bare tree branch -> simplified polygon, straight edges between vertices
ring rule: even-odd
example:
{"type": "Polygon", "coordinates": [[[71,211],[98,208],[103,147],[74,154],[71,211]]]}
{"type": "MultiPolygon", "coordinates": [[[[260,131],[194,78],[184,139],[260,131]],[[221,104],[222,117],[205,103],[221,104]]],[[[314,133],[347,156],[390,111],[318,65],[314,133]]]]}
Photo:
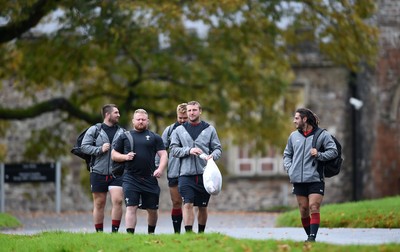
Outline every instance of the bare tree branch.
{"type": "Polygon", "coordinates": [[[90,125],[102,120],[99,116],[94,116],[81,110],[70,103],[69,101],[62,97],[60,97],[41,102],[25,108],[6,108],[0,107],[0,119],[7,120],[21,120],[25,119],[34,118],[42,114],[59,110],[67,112],[71,116],[85,121],[89,123],[90,125]]]}
{"type": "Polygon", "coordinates": [[[46,15],[56,6],[59,1],[55,0],[39,0],[25,11],[30,14],[26,19],[19,22],[12,22],[5,26],[0,26],[0,44],[8,42],[20,36],[27,31],[38,24],[42,18],[46,15]]]}

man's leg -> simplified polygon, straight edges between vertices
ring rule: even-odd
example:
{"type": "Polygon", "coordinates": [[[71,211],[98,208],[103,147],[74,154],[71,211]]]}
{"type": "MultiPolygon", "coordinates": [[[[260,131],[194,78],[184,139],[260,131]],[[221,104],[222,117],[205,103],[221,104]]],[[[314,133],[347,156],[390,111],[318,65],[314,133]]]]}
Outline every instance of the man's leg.
{"type": "Polygon", "coordinates": [[[93,199],[93,219],[96,231],[99,232],[103,232],[104,212],[106,201],[107,192],[94,192],[92,193],[93,199]]]}
{"type": "Polygon", "coordinates": [[[170,193],[172,204],[171,218],[173,223],[174,232],[176,233],[180,233],[181,229],[181,224],[183,219],[182,210],[182,198],[178,191],[178,187],[177,185],[175,186],[171,186],[170,189],[170,193]]]}
{"type": "Polygon", "coordinates": [[[109,192],[110,192],[111,199],[112,205],[111,215],[112,223],[112,232],[118,232],[123,212],[122,208],[123,196],[123,191],[121,186],[110,186],[109,192]]]}
{"type": "Polygon", "coordinates": [[[135,231],[135,227],[137,222],[137,211],[138,207],[137,205],[135,206],[128,206],[126,207],[125,222],[127,233],[132,233],[132,235],[135,231]]]}
{"type": "Polygon", "coordinates": [[[311,215],[310,226],[310,233],[309,237],[313,240],[316,238],[320,223],[320,207],[323,199],[323,195],[319,194],[310,194],[309,197],[309,207],[311,215]]]}
{"type": "Polygon", "coordinates": [[[208,216],[207,207],[198,207],[198,231],[199,233],[203,233],[205,229],[206,224],[208,216]]]}
{"type": "Polygon", "coordinates": [[[183,208],[183,218],[186,232],[192,232],[194,220],[194,216],[193,203],[184,203],[183,208]]]}
{"type": "Polygon", "coordinates": [[[148,234],[154,234],[156,225],[157,224],[158,216],[158,210],[156,209],[147,209],[148,215],[148,234]]]}
{"type": "Polygon", "coordinates": [[[299,209],[301,217],[301,221],[304,229],[307,235],[309,236],[310,234],[310,218],[309,205],[309,201],[308,197],[299,195],[296,195],[296,197],[298,204],[299,209]]]}
{"type": "Polygon", "coordinates": [[[194,215],[194,211],[193,206],[194,208],[195,192],[194,187],[196,184],[197,179],[195,176],[191,176],[187,177],[181,176],[183,177],[179,177],[178,189],[181,196],[182,196],[183,202],[183,220],[186,232],[191,232],[193,231],[194,215]]]}

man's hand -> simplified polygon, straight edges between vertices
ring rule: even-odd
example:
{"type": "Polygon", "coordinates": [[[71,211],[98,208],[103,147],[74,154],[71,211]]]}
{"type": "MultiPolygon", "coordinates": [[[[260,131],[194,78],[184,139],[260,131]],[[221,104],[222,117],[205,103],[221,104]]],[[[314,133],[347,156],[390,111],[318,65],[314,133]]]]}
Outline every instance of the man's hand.
{"type": "Polygon", "coordinates": [[[211,155],[207,155],[204,153],[199,156],[199,157],[205,160],[209,160],[210,159],[214,157],[211,155]]]}
{"type": "Polygon", "coordinates": [[[318,153],[318,152],[316,148],[312,148],[310,152],[311,156],[316,157],[317,157],[318,153]]]}
{"type": "Polygon", "coordinates": [[[102,146],[102,152],[104,153],[108,151],[109,151],[111,145],[109,144],[111,143],[104,143],[102,146]]]}
{"type": "Polygon", "coordinates": [[[133,160],[136,154],[137,153],[132,152],[130,152],[124,156],[126,157],[125,160],[126,161],[128,161],[133,160]]]}
{"type": "Polygon", "coordinates": [[[192,155],[196,155],[197,156],[203,153],[201,149],[196,147],[195,148],[191,148],[190,150],[190,154],[192,155]]]}
{"type": "Polygon", "coordinates": [[[162,170],[158,168],[153,172],[153,176],[157,178],[160,178],[162,175],[162,170]]]}

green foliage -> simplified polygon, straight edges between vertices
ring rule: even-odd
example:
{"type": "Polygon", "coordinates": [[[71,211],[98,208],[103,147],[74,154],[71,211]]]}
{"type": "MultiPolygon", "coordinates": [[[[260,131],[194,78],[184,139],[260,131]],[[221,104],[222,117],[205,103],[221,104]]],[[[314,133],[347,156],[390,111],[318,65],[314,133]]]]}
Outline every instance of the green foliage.
{"type": "Polygon", "coordinates": [[[22,225],[18,219],[11,215],[6,213],[0,213],[0,228],[12,228],[19,227],[22,225]]]}
{"type": "MultiPolygon", "coordinates": [[[[400,196],[395,197],[390,197],[374,200],[368,200],[356,202],[323,205],[321,208],[321,227],[334,228],[338,227],[357,228],[400,228],[400,218],[394,209],[399,209],[400,205],[400,196]]],[[[300,218],[299,211],[298,209],[280,215],[277,219],[276,226],[288,226],[301,227],[301,223],[300,218]]]]}
{"type": "Polygon", "coordinates": [[[186,251],[200,252],[205,251],[312,251],[347,251],[351,252],[370,251],[399,251],[400,245],[396,244],[361,246],[363,245],[337,245],[322,243],[307,243],[284,240],[277,241],[273,240],[262,240],[236,239],[220,234],[204,234],[198,235],[194,234],[176,235],[142,235],[94,233],[76,233],[54,232],[47,232],[35,235],[8,235],[0,234],[0,241],[2,245],[2,250],[7,251],[114,251],[186,251]]]}
{"type": "MultiPolygon", "coordinates": [[[[300,46],[307,42],[337,64],[356,71],[360,62],[373,62],[376,53],[377,29],[363,22],[374,13],[373,0],[357,1],[314,1],[305,0],[281,1],[59,1],[1,1],[3,7],[0,16],[7,21],[0,29],[0,38],[14,25],[25,25],[20,33],[0,45],[0,78],[11,82],[8,88],[23,93],[24,99],[11,106],[1,103],[0,108],[0,119],[11,120],[37,117],[41,111],[19,110],[44,100],[59,97],[68,102],[55,104],[50,110],[63,110],[68,115],[61,117],[64,123],[77,125],[73,118],[92,124],[100,118],[87,115],[98,114],[99,108],[106,103],[117,103],[121,113],[121,124],[129,128],[132,112],[137,108],[145,108],[150,114],[153,130],[160,132],[174,119],[175,108],[178,103],[196,99],[204,106],[204,119],[214,122],[221,138],[231,137],[236,143],[253,141],[253,150],[264,151],[267,144],[279,147],[284,146],[289,130],[287,118],[292,114],[294,107],[285,107],[283,100],[287,98],[288,88],[295,76],[291,68],[296,62],[300,46]],[[40,24],[46,24],[52,17],[60,24],[58,29],[44,33],[37,29],[37,23],[29,20],[39,2],[48,2],[39,10],[49,15],[43,17],[40,24]],[[185,20],[200,22],[207,26],[207,36],[198,36],[185,28],[185,20]],[[37,93],[50,90],[54,93],[46,98],[37,98],[37,93]],[[64,15],[52,16],[51,11],[56,9],[64,15]],[[166,43],[159,42],[161,34],[166,39],[166,43]]],[[[50,134],[47,141],[67,141],[50,134]]],[[[47,145],[42,148],[58,148],[58,146],[47,145]]],[[[27,157],[33,155],[28,147],[27,157]]],[[[43,114],[47,109],[40,107],[43,114]]],[[[32,136],[40,140],[38,135],[32,136]]]]}

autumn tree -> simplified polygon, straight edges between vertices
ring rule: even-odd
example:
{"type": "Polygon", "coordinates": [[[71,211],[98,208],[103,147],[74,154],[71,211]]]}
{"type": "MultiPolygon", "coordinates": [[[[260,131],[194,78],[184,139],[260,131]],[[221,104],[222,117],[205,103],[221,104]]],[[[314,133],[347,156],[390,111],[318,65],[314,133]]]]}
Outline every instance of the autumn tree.
{"type": "Polygon", "coordinates": [[[105,103],[117,103],[122,115],[122,124],[128,127],[133,109],[144,108],[150,113],[153,129],[160,132],[163,126],[173,121],[177,103],[196,99],[203,105],[206,118],[215,124],[222,138],[229,136],[236,141],[252,141],[257,149],[263,149],[266,144],[282,146],[287,136],[287,119],[294,109],[283,106],[282,102],[293,79],[292,65],[296,63],[299,44],[310,43],[321,53],[337,64],[356,72],[359,62],[373,62],[376,50],[377,30],[365,22],[374,12],[374,0],[347,0],[335,1],[324,0],[262,1],[251,0],[213,1],[99,1],[47,0],[13,1],[0,0],[0,77],[3,81],[0,110],[0,129],[3,134],[8,130],[9,121],[38,118],[50,112],[56,112],[56,120],[31,137],[26,153],[31,159],[35,158],[33,146],[38,142],[42,145],[41,153],[52,158],[64,154],[70,146],[70,139],[64,136],[68,131],[53,130],[58,127],[69,125],[79,129],[101,120],[98,110],[105,103]],[[18,92],[20,99],[7,100],[9,92],[18,92]],[[203,29],[190,29],[191,24],[203,29]]]}

